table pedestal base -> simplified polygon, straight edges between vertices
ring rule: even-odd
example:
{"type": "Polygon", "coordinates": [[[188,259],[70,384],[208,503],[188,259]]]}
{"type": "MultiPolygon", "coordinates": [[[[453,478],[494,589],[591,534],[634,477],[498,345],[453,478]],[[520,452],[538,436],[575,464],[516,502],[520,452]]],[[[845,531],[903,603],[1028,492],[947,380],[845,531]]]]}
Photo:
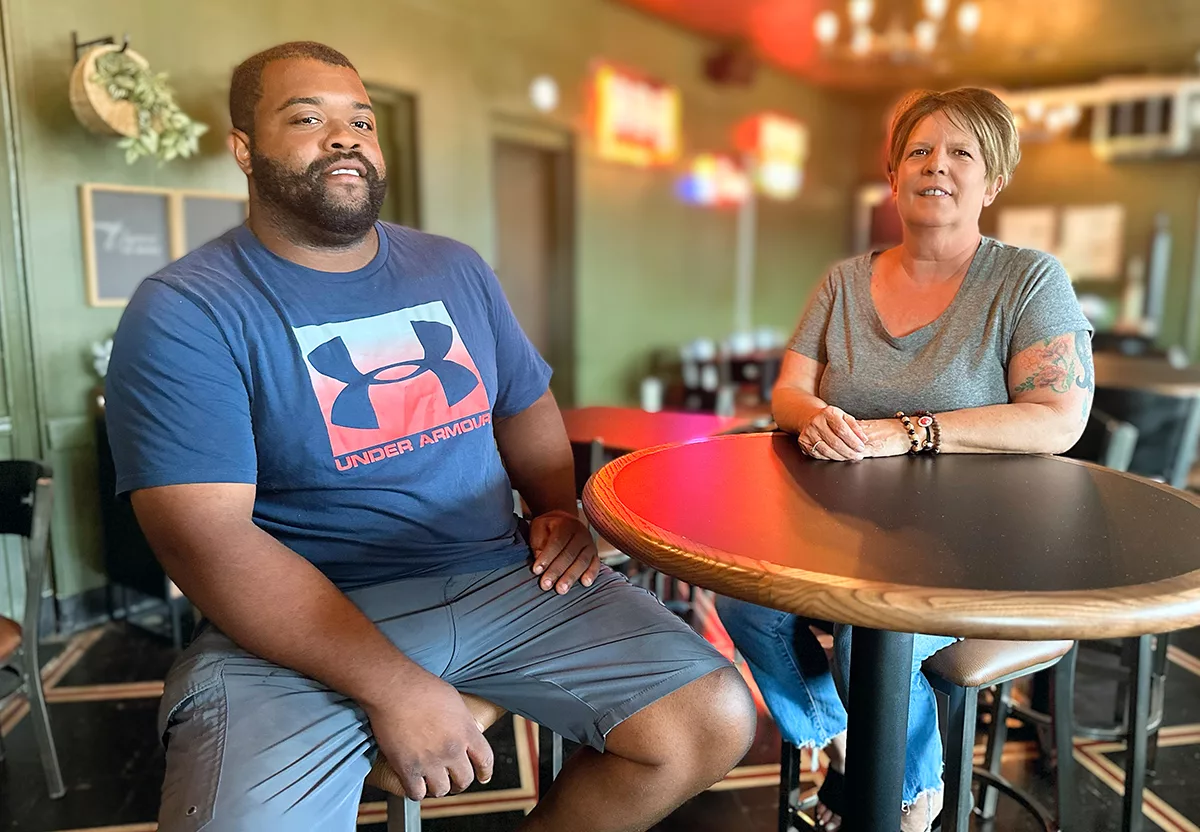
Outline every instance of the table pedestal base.
{"type": "Polygon", "coordinates": [[[888,832],[899,829],[905,769],[905,754],[914,638],[912,634],[898,633],[855,627],[853,631],[850,681],[847,762],[847,813],[844,819],[846,832],[888,832]]]}

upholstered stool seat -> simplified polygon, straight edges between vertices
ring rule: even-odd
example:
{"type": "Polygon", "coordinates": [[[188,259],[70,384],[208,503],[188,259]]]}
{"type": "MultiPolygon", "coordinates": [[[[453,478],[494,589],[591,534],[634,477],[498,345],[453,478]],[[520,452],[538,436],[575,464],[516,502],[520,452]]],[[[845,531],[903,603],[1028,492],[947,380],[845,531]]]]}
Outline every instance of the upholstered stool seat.
{"type": "Polygon", "coordinates": [[[8,618],[0,617],[0,661],[4,661],[14,654],[22,644],[22,628],[18,623],[8,618]]]}
{"type": "Polygon", "coordinates": [[[1021,641],[997,641],[981,639],[967,639],[937,652],[923,663],[923,669],[927,675],[933,674],[955,685],[966,688],[988,687],[1016,677],[1022,677],[1054,665],[1075,645],[1072,641],[1027,642],[1021,641]]]}

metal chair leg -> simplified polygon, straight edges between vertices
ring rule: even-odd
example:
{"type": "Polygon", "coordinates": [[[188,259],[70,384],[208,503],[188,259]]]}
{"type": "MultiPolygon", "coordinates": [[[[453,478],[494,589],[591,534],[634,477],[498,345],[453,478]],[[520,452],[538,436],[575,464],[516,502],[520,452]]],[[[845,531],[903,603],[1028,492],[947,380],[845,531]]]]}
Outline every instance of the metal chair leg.
{"type": "Polygon", "coordinates": [[[564,761],[563,737],[555,731],[552,735],[552,779],[556,780],[561,772],[564,761]]]}
{"type": "MultiPolygon", "coordinates": [[[[1001,775],[1003,750],[1007,739],[1007,720],[1009,715],[1012,681],[1007,681],[995,687],[994,694],[994,701],[991,713],[991,719],[987,734],[987,741],[985,757],[985,768],[994,775],[1001,775]]],[[[995,817],[999,795],[996,789],[985,781],[981,784],[980,803],[980,812],[982,820],[989,820],[995,817]]]]}
{"type": "Polygon", "coordinates": [[[420,832],[421,828],[420,803],[403,796],[388,794],[387,799],[387,832],[420,832]]]}
{"type": "Polygon", "coordinates": [[[54,742],[42,685],[36,644],[23,645],[21,652],[22,672],[29,700],[32,722],[50,797],[55,800],[66,794],[54,742]]]}
{"type": "Polygon", "coordinates": [[[664,604],[666,600],[667,576],[663,573],[656,570],[654,574],[654,593],[664,604]]]}
{"type": "Polygon", "coordinates": [[[1156,769],[1159,734],[1164,720],[1166,678],[1168,666],[1169,634],[1157,634],[1155,638],[1149,717],[1152,727],[1148,740],[1146,767],[1147,773],[1153,775],[1156,769]]]}
{"type": "Polygon", "coordinates": [[[781,743],[781,755],[779,797],[778,832],[791,832],[795,827],[795,819],[798,801],[801,751],[784,739],[781,743]]]}
{"type": "Polygon", "coordinates": [[[1074,716],[1073,712],[1075,671],[1078,648],[1078,643],[1056,665],[1053,680],[1053,721],[1056,751],[1057,818],[1060,829],[1072,830],[1077,828],[1075,807],[1077,799],[1073,737],[1074,731],[1074,716]]]}
{"type": "Polygon", "coordinates": [[[1125,795],[1123,803],[1123,832],[1141,832],[1143,827],[1142,798],[1145,782],[1147,745],[1147,729],[1149,713],[1151,672],[1152,668],[1151,634],[1138,638],[1132,665],[1134,681],[1130,688],[1127,723],[1125,795]]]}
{"type": "Polygon", "coordinates": [[[952,686],[946,691],[948,699],[948,741],[946,746],[945,789],[941,828],[943,832],[968,832],[971,811],[971,788],[973,769],[973,755],[978,689],[952,686]]]}

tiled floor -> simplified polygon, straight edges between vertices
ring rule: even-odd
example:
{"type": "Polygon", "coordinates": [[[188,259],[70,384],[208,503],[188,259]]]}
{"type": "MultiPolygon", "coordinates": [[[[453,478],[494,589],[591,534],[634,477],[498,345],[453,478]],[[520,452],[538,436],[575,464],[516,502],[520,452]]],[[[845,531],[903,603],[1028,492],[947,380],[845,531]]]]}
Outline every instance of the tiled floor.
{"type": "MultiPolygon", "coordinates": [[[[175,653],[163,640],[123,624],[112,624],[46,647],[44,673],[52,720],[68,792],[60,801],[48,800],[24,701],[19,695],[0,702],[0,730],[4,737],[8,760],[0,765],[0,830],[116,832],[153,831],[164,757],[155,735],[155,715],[162,679],[175,653]]],[[[1200,630],[1174,636],[1167,688],[1166,720],[1156,774],[1149,779],[1145,807],[1148,830],[1200,830],[1200,630]]],[[[500,832],[514,829],[536,798],[538,777],[548,777],[548,745],[543,741],[539,763],[535,728],[519,718],[502,719],[488,734],[496,754],[496,777],[486,788],[477,786],[462,795],[426,802],[424,828],[430,832],[500,832]]],[[[656,832],[722,832],[776,829],[779,736],[765,715],[753,750],[727,780],[686,804],[656,828],[656,832]]],[[[1122,744],[1078,741],[1081,831],[1118,832],[1123,753],[1122,744]]],[[[1051,807],[1054,802],[1053,778],[1042,770],[1033,734],[1027,729],[1014,730],[1006,750],[1006,773],[1051,807]]],[[[1081,672],[1076,703],[1080,718],[1101,722],[1111,715],[1116,683],[1081,672]]],[[[1034,832],[1038,827],[1015,806],[1003,800],[997,821],[977,828],[1005,832],[1034,832]]],[[[363,832],[385,832],[383,795],[367,789],[359,815],[363,832]]],[[[723,643],[723,631],[709,619],[703,630],[714,642],[723,643]]]]}

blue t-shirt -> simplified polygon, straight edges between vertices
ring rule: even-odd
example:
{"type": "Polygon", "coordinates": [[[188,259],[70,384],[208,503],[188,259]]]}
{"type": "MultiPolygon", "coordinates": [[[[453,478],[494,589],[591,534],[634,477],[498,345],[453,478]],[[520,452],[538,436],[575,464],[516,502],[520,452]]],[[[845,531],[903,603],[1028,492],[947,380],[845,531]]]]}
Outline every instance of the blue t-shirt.
{"type": "Polygon", "coordinates": [[[268,251],[246,226],[238,227],[145,280],[132,297],[116,333],[106,384],[107,424],[116,467],[118,494],[177,483],[256,483],[254,523],[307,559],[343,590],[418,575],[457,574],[508,566],[530,555],[513,514],[511,487],[494,440],[493,421],[520,413],[546,392],[551,371],[523,333],[492,271],[473,249],[452,240],[378,222],[379,251],[367,267],[348,273],[324,273],[292,263],[268,251]]]}

